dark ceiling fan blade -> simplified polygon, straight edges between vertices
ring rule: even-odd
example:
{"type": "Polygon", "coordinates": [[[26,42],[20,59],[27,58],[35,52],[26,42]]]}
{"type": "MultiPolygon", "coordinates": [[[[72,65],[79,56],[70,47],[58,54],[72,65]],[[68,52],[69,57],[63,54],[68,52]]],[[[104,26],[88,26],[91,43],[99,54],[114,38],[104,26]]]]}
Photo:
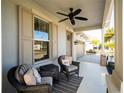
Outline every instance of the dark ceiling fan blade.
{"type": "Polygon", "coordinates": [[[75,17],[75,19],[87,21],[88,19],[84,17],[75,17]]]}
{"type": "Polygon", "coordinates": [[[71,20],[72,25],[75,25],[75,21],[73,20],[71,20]]]}
{"type": "Polygon", "coordinates": [[[56,13],[61,15],[68,16],[68,15],[63,13],[57,12],[56,13]]]}
{"type": "Polygon", "coordinates": [[[69,18],[66,18],[59,21],[60,22],[67,20],[69,18]]]}
{"type": "Polygon", "coordinates": [[[81,11],[81,9],[78,9],[73,12],[73,16],[78,15],[81,11]]]}

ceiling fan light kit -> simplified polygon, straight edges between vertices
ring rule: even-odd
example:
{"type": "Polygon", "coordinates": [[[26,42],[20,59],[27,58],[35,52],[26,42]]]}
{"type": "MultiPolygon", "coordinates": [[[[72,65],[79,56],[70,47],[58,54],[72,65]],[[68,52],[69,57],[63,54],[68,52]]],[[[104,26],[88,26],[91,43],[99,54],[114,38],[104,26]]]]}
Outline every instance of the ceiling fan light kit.
{"type": "Polygon", "coordinates": [[[87,21],[88,19],[88,18],[76,16],[81,12],[81,9],[78,9],[73,12],[73,8],[70,8],[70,13],[69,14],[65,14],[60,12],[56,12],[56,13],[67,17],[63,19],[58,22],[62,22],[66,20],[70,19],[72,25],[75,25],[75,20],[74,19],[82,20],[83,21],[87,21]]]}

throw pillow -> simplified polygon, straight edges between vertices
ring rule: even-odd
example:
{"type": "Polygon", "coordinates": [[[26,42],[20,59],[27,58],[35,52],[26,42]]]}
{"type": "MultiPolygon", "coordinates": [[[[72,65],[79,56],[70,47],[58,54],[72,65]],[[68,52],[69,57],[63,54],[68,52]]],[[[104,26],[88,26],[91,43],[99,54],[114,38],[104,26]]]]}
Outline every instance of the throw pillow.
{"type": "Polygon", "coordinates": [[[17,81],[21,84],[25,84],[24,79],[23,77],[26,72],[27,72],[28,68],[28,66],[24,64],[19,66],[18,66],[16,70],[15,71],[15,77],[17,81]]]}
{"type": "Polygon", "coordinates": [[[62,65],[63,64],[67,66],[70,66],[70,64],[68,59],[63,59],[62,61],[62,65]]]}
{"type": "Polygon", "coordinates": [[[69,60],[69,64],[72,64],[72,57],[70,56],[64,56],[66,57],[64,58],[69,60]]]}
{"type": "Polygon", "coordinates": [[[35,77],[33,73],[33,70],[30,68],[24,75],[24,80],[26,85],[36,85],[36,81],[35,77]]]}
{"type": "Polygon", "coordinates": [[[36,80],[37,85],[40,84],[41,84],[41,77],[37,70],[38,69],[32,68],[34,76],[36,80]]]}

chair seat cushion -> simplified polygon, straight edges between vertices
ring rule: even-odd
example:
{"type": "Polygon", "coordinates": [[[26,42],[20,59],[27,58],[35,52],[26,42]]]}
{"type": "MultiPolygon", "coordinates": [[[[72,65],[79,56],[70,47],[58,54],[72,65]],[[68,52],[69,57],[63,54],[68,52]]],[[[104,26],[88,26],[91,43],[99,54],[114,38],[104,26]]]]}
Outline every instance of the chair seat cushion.
{"type": "Polygon", "coordinates": [[[68,71],[70,72],[75,70],[79,68],[78,67],[74,65],[71,65],[67,67],[68,71]]]}
{"type": "Polygon", "coordinates": [[[42,79],[40,80],[42,80],[41,84],[50,84],[52,86],[53,81],[52,78],[53,77],[42,77],[42,79]]]}

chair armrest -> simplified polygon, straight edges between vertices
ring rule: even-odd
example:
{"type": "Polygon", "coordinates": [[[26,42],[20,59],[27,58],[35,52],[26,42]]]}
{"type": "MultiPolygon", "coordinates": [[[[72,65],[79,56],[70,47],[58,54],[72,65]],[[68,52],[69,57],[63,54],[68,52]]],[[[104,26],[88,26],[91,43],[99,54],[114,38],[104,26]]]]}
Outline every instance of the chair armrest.
{"type": "Polygon", "coordinates": [[[35,93],[39,91],[41,93],[43,93],[47,91],[47,93],[52,93],[52,86],[48,84],[41,84],[43,85],[38,85],[24,86],[18,87],[18,91],[22,93],[31,93],[29,92],[34,93],[35,93]]]}
{"type": "Polygon", "coordinates": [[[79,67],[80,66],[80,62],[74,61],[72,61],[72,64],[78,66],[79,67]]]}

